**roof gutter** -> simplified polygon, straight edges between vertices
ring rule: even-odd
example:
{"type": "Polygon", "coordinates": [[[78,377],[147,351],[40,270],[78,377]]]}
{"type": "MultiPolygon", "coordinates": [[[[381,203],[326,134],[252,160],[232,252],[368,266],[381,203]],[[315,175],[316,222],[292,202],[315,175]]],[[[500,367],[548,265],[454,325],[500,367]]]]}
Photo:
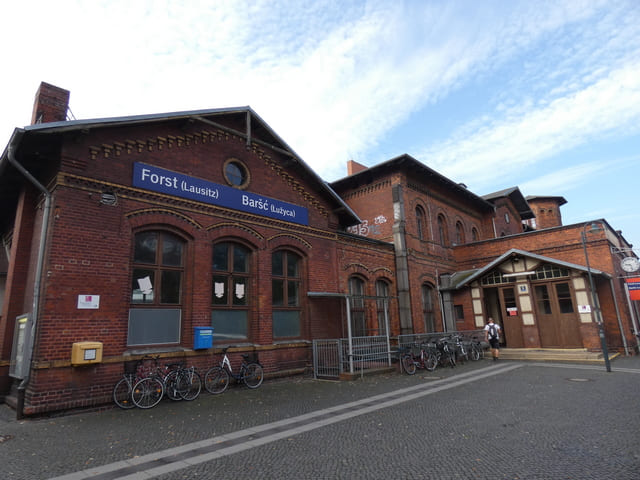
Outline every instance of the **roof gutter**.
{"type": "Polygon", "coordinates": [[[26,389],[29,384],[34,341],[39,314],[39,310],[41,289],[41,281],[43,269],[45,252],[45,246],[48,230],[52,195],[36,178],[19,163],[15,157],[15,147],[12,142],[8,147],[7,156],[8,162],[13,166],[32,184],[43,194],[45,199],[42,224],[40,234],[40,239],[36,269],[31,316],[32,322],[30,333],[26,346],[24,364],[29,366],[18,388],[17,397],[17,408],[16,406],[17,419],[22,419],[24,416],[24,405],[26,389]]]}

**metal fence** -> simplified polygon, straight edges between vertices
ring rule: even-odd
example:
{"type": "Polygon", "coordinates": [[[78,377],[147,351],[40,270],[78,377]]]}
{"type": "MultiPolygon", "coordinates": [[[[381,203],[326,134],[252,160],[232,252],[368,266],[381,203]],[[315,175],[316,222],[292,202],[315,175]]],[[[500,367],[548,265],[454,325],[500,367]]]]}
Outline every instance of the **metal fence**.
{"type": "Polygon", "coordinates": [[[388,336],[368,336],[366,337],[352,337],[350,349],[349,338],[313,340],[313,349],[314,373],[315,378],[327,378],[338,379],[341,373],[350,372],[348,373],[361,372],[367,369],[392,366],[392,357],[395,352],[391,351],[388,336]]]}
{"type": "Polygon", "coordinates": [[[464,340],[476,340],[482,342],[484,348],[484,330],[471,330],[469,331],[443,332],[433,332],[418,334],[398,335],[397,340],[397,348],[391,346],[389,338],[385,336],[377,336],[355,337],[351,338],[351,354],[349,350],[349,338],[333,339],[325,339],[313,340],[313,365],[315,378],[339,379],[341,374],[348,372],[352,374],[358,372],[362,374],[364,370],[391,366],[393,359],[397,357],[398,349],[405,349],[415,344],[430,343],[434,342],[441,338],[457,334],[462,335],[464,340]]]}
{"type": "Polygon", "coordinates": [[[319,340],[313,340],[313,366],[315,378],[323,378],[338,379],[340,375],[342,366],[342,357],[340,345],[340,339],[321,339],[319,340]]]}
{"type": "Polygon", "coordinates": [[[453,335],[461,335],[464,340],[476,340],[482,342],[484,341],[484,333],[481,329],[479,330],[444,332],[433,332],[418,334],[414,334],[398,335],[397,340],[399,349],[407,348],[415,344],[430,343],[436,343],[437,339],[449,337],[453,335]]]}

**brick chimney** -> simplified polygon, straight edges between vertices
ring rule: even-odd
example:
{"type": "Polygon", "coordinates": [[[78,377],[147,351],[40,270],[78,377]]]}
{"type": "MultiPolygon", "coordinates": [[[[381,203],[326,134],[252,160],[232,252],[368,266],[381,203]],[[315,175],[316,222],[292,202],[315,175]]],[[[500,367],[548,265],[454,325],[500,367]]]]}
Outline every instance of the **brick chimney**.
{"type": "Polygon", "coordinates": [[[45,123],[61,121],[65,121],[69,103],[70,92],[42,81],[35,97],[32,115],[31,124],[45,123]]]}
{"type": "Polygon", "coordinates": [[[566,204],[567,200],[560,196],[527,196],[526,200],[535,215],[535,229],[541,229],[562,226],[562,218],[560,210],[560,206],[566,204]]]}
{"type": "Polygon", "coordinates": [[[358,173],[367,169],[369,168],[359,163],[352,160],[347,161],[348,176],[358,173]]]}

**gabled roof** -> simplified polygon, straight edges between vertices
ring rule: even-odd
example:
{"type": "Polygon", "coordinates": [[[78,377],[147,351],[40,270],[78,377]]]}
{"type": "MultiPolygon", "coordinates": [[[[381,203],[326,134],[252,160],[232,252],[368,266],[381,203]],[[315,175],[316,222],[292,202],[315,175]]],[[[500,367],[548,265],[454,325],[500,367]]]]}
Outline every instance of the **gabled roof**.
{"type": "Polygon", "coordinates": [[[517,186],[509,188],[482,196],[482,198],[492,203],[501,198],[508,198],[513,204],[522,220],[524,220],[536,217],[529,205],[517,186]]]}
{"type": "MultiPolygon", "coordinates": [[[[347,226],[362,223],[356,213],[337,195],[328,182],[323,180],[303,161],[301,157],[278,136],[265,121],[248,106],[240,107],[186,111],[166,113],[83,120],[65,121],[37,124],[15,129],[0,158],[0,202],[4,209],[15,204],[25,178],[9,163],[8,152],[12,149],[19,163],[38,180],[43,176],[47,166],[43,164],[57,155],[64,134],[116,127],[157,124],[169,122],[201,122],[207,125],[225,130],[245,138],[248,144],[255,142],[272,149],[288,157],[285,167],[289,170],[294,171],[316,186],[331,206],[343,225],[347,226]],[[219,121],[224,121],[227,125],[221,125],[219,121]]],[[[0,228],[5,219],[0,216],[0,228]]],[[[49,181],[43,178],[43,182],[49,181]]]]}
{"type": "Polygon", "coordinates": [[[449,189],[477,205],[480,208],[486,211],[494,211],[494,206],[490,203],[473,193],[465,187],[451,180],[437,172],[406,153],[399,156],[378,164],[356,173],[333,182],[330,184],[334,189],[339,192],[349,189],[354,189],[360,186],[372,183],[378,178],[390,173],[405,170],[414,178],[437,183],[449,189]]]}
{"type": "MultiPolygon", "coordinates": [[[[509,258],[522,257],[527,257],[547,263],[558,265],[567,268],[584,272],[590,271],[584,266],[544,256],[518,249],[511,249],[506,252],[483,267],[474,271],[457,272],[451,276],[450,289],[455,290],[465,287],[471,283],[487,274],[499,265],[509,258]]],[[[601,275],[610,278],[610,275],[605,272],[592,268],[590,268],[592,275],[601,275]]]]}
{"type": "Polygon", "coordinates": [[[527,201],[544,200],[552,200],[558,203],[559,206],[563,205],[567,203],[567,201],[564,197],[560,196],[546,196],[532,195],[528,195],[526,198],[527,201]]]}

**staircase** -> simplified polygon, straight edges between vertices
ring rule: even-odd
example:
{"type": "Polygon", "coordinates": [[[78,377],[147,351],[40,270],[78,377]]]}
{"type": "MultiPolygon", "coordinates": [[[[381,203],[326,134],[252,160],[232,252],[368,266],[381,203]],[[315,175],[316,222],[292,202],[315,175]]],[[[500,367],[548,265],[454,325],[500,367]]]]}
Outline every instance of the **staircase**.
{"type": "MultiPolygon", "coordinates": [[[[586,349],[555,349],[533,348],[500,348],[500,358],[507,360],[519,360],[549,362],[561,362],[591,364],[604,364],[604,357],[602,352],[591,352],[586,349]]],[[[617,357],[620,353],[609,353],[609,359],[611,360],[617,357]]],[[[491,356],[489,352],[485,352],[485,359],[487,353],[491,356]]]]}

